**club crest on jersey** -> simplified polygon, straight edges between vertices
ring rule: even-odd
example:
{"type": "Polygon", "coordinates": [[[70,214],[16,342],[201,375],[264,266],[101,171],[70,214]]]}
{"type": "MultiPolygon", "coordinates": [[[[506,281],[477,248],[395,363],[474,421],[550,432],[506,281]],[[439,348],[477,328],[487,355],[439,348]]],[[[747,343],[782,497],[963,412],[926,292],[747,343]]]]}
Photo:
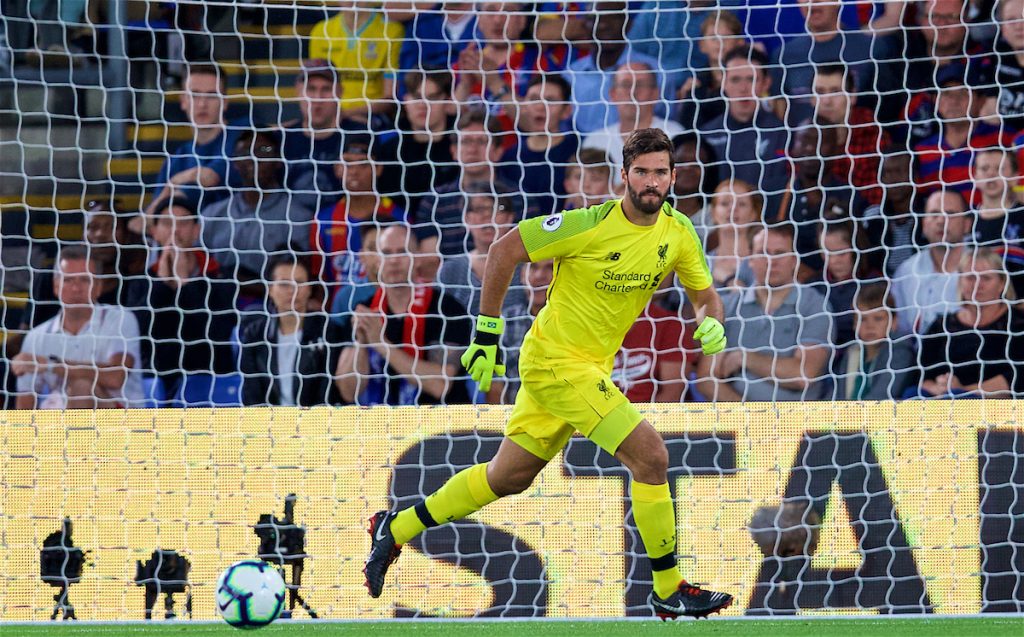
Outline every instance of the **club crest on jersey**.
{"type": "Polygon", "coordinates": [[[606,400],[613,398],[613,393],[608,384],[606,380],[602,379],[597,384],[597,388],[603,395],[606,400]]]}
{"type": "Polygon", "coordinates": [[[659,246],[658,251],[658,259],[659,257],[658,266],[660,268],[665,267],[667,263],[667,254],[669,246],[668,242],[659,246]]]}
{"type": "Polygon", "coordinates": [[[561,226],[563,219],[563,215],[561,214],[549,215],[541,224],[543,229],[549,232],[554,232],[561,226]]]}

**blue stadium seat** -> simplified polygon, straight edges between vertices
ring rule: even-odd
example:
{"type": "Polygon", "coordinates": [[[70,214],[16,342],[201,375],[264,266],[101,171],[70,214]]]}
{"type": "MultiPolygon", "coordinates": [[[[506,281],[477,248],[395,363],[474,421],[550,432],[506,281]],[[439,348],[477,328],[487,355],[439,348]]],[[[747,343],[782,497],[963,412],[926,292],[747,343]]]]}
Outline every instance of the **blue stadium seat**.
{"type": "Polygon", "coordinates": [[[142,384],[143,396],[145,403],[145,408],[158,408],[162,406],[167,399],[165,387],[161,379],[155,376],[144,376],[142,378],[142,384]]]}
{"type": "Polygon", "coordinates": [[[214,375],[206,374],[187,374],[176,399],[181,406],[194,407],[234,407],[241,406],[241,392],[242,378],[240,373],[214,375]]]}

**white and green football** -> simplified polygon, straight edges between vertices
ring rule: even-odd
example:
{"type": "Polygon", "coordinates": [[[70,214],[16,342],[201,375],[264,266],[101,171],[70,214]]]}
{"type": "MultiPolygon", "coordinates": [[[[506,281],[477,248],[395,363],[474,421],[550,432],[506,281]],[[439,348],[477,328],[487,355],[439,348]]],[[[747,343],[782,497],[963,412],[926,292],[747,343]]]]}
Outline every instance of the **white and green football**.
{"type": "Polygon", "coordinates": [[[271,565],[263,561],[253,560],[244,560],[231,565],[221,575],[217,583],[216,598],[218,612],[229,625],[243,629],[254,629],[268,625],[280,616],[286,598],[286,586],[279,571],[271,565]]]}

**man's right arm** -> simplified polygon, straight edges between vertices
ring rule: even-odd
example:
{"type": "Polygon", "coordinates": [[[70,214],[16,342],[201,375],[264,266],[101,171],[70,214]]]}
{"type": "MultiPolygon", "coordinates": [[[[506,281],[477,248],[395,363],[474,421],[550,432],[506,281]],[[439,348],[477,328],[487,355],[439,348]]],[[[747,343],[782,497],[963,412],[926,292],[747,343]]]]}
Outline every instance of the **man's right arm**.
{"type": "Polygon", "coordinates": [[[488,253],[483,280],[480,305],[480,314],[492,317],[500,317],[502,306],[514,273],[519,264],[530,260],[529,255],[523,242],[518,228],[514,228],[495,243],[491,247],[488,253]]]}

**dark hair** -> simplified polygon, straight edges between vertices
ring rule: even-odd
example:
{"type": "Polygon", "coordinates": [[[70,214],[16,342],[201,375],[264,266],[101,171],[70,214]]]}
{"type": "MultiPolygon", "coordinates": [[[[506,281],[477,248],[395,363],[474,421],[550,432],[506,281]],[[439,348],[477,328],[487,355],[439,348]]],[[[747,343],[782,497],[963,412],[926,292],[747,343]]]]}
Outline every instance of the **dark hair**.
{"type": "Polygon", "coordinates": [[[303,268],[312,279],[313,273],[310,263],[296,252],[292,251],[286,251],[273,254],[268,260],[264,272],[264,279],[268,282],[273,281],[273,276],[274,272],[278,267],[285,266],[290,267],[294,266],[303,268]]]}
{"type": "Polygon", "coordinates": [[[623,168],[628,172],[636,158],[642,155],[653,153],[666,152],[668,156],[670,168],[674,163],[673,157],[674,147],[672,142],[663,130],[652,128],[635,130],[625,142],[623,149],[623,168]]]}
{"type": "Polygon", "coordinates": [[[797,234],[796,225],[788,221],[774,223],[767,223],[760,229],[756,232],[764,231],[766,235],[773,234],[780,235],[786,237],[791,245],[794,244],[797,234]]]}
{"type": "Polygon", "coordinates": [[[889,283],[884,281],[862,284],[858,290],[855,297],[854,307],[859,310],[871,310],[883,308],[892,311],[894,308],[889,283]]]}
{"type": "Polygon", "coordinates": [[[840,64],[824,64],[816,67],[815,72],[816,76],[826,75],[833,76],[838,75],[844,77],[844,86],[848,93],[853,93],[855,90],[855,84],[854,75],[852,71],[848,66],[840,64]]]}
{"type": "Polygon", "coordinates": [[[561,75],[554,74],[536,73],[529,82],[527,87],[528,89],[536,85],[553,85],[559,88],[563,92],[564,101],[569,101],[572,94],[572,89],[570,83],[561,75]]]}
{"type": "Polygon", "coordinates": [[[235,143],[235,148],[241,147],[245,147],[245,153],[241,155],[235,154],[235,156],[240,156],[244,157],[251,156],[252,151],[256,138],[262,137],[266,139],[276,146],[279,152],[282,150],[282,139],[280,131],[276,129],[267,128],[251,129],[242,130],[235,143]]]}
{"type": "Polygon", "coordinates": [[[188,64],[186,78],[196,75],[208,75],[216,78],[222,93],[226,92],[227,79],[227,75],[221,67],[213,63],[196,63],[194,64],[188,64]]]}
{"type": "Polygon", "coordinates": [[[452,86],[453,82],[451,70],[443,67],[425,67],[427,68],[415,69],[406,72],[404,80],[404,85],[407,92],[412,92],[421,87],[423,83],[429,80],[438,85],[447,96],[452,95],[452,86]]]}
{"type": "Polygon", "coordinates": [[[738,59],[756,64],[763,68],[768,66],[769,62],[768,56],[758,49],[748,46],[741,46],[729,52],[721,61],[721,64],[724,69],[731,61],[738,59]]]}
{"type": "Polygon", "coordinates": [[[702,168],[703,176],[700,188],[702,194],[708,197],[712,196],[721,180],[719,164],[713,147],[707,143],[702,143],[698,135],[694,132],[686,132],[678,135],[672,139],[674,148],[673,155],[681,146],[692,144],[696,147],[697,158],[702,168]]]}
{"type": "Polygon", "coordinates": [[[502,132],[500,125],[495,118],[490,117],[487,109],[476,104],[472,104],[461,108],[456,121],[456,130],[461,131],[471,126],[478,125],[482,126],[488,133],[497,133],[502,132]]]}
{"type": "Polygon", "coordinates": [[[196,207],[190,198],[178,195],[178,196],[165,197],[159,200],[153,208],[152,215],[156,217],[160,216],[174,208],[183,208],[190,212],[188,216],[197,222],[199,221],[196,207]]]}
{"type": "Polygon", "coordinates": [[[516,193],[508,191],[506,187],[499,186],[490,182],[480,181],[474,181],[467,185],[465,190],[466,206],[468,210],[469,199],[475,197],[487,197],[493,199],[497,212],[507,212],[514,215],[519,214],[514,202],[513,197],[516,193]]]}

